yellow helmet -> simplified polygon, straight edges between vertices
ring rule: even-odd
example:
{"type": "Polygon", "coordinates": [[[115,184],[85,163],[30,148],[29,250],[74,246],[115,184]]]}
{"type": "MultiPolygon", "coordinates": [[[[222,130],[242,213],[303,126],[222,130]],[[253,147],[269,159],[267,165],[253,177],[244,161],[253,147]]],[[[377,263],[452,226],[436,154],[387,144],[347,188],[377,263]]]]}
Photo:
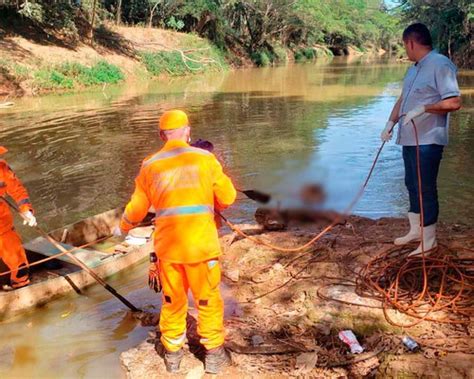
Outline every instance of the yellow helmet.
{"type": "Polygon", "coordinates": [[[171,110],[163,113],[164,114],[160,117],[159,124],[159,130],[171,130],[189,126],[189,121],[186,113],[180,110],[171,110]]]}

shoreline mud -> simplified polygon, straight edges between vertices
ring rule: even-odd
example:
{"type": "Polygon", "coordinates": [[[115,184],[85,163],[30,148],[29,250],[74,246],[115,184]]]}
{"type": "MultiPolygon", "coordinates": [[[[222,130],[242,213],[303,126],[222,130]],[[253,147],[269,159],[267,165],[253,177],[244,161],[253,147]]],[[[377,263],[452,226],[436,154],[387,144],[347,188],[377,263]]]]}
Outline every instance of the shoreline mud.
{"type": "MultiPolygon", "coordinates": [[[[251,378],[255,377],[368,378],[422,377],[428,372],[435,377],[468,378],[474,376],[474,327],[471,319],[461,324],[421,321],[410,327],[397,326],[392,324],[409,325],[414,319],[398,311],[388,308],[389,321],[385,316],[380,300],[358,295],[356,279],[362,270],[374,257],[392,248],[393,238],[405,232],[407,225],[404,219],[384,218],[376,220],[350,215],[308,249],[294,253],[284,253],[260,246],[233,233],[221,237],[224,254],[222,261],[224,281],[229,290],[233,307],[226,317],[227,347],[232,353],[234,365],[218,376],[251,378]],[[352,330],[365,350],[361,355],[351,355],[347,346],[337,337],[340,330],[352,330]],[[418,353],[411,352],[401,343],[404,335],[412,337],[422,347],[418,353]]],[[[264,241],[286,247],[301,246],[328,225],[328,217],[319,214],[310,221],[290,220],[278,231],[269,231],[256,224],[239,225],[240,229],[264,241]]],[[[135,348],[121,354],[121,365],[129,378],[147,377],[154,378],[168,377],[163,364],[154,347],[157,337],[155,331],[151,331],[150,337],[135,348]]],[[[454,224],[441,224],[439,228],[440,244],[449,247],[450,254],[462,255],[471,262],[474,257],[474,231],[470,226],[454,224]]],[[[181,377],[205,377],[197,335],[194,330],[195,318],[188,316],[188,342],[181,377]]]]}

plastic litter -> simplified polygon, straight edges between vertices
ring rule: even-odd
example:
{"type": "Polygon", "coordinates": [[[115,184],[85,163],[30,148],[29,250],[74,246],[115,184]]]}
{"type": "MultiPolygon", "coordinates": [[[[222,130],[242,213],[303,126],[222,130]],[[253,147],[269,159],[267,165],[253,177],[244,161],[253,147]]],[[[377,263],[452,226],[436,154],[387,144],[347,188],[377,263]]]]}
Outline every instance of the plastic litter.
{"type": "Polygon", "coordinates": [[[144,237],[138,237],[127,235],[124,241],[130,245],[134,245],[139,246],[144,245],[148,242],[148,238],[144,237]]]}
{"type": "Polygon", "coordinates": [[[354,333],[350,330],[346,330],[339,332],[339,338],[345,343],[349,346],[352,354],[357,354],[361,353],[365,350],[364,349],[359,343],[354,333]]]}
{"type": "Polygon", "coordinates": [[[402,341],[405,346],[412,352],[416,352],[416,351],[420,350],[420,346],[418,344],[415,340],[408,336],[403,336],[402,341]]]}

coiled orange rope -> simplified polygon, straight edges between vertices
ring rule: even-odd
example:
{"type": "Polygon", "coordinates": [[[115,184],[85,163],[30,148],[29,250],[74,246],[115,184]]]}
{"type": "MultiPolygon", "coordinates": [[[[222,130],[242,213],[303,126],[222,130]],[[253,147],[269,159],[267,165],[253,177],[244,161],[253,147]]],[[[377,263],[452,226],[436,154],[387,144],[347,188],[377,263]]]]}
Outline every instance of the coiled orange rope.
{"type": "Polygon", "coordinates": [[[455,257],[456,252],[444,246],[433,249],[428,256],[425,251],[423,231],[424,222],[422,182],[418,135],[415,123],[412,119],[416,142],[416,148],[418,187],[420,207],[421,254],[407,259],[405,253],[410,251],[403,247],[394,248],[372,259],[367,265],[357,279],[356,292],[362,296],[376,298],[382,302],[385,319],[391,324],[400,327],[412,327],[425,320],[434,322],[454,324],[470,324],[470,319],[474,314],[474,288],[473,277],[474,265],[472,259],[459,259],[455,257]],[[387,311],[391,307],[416,320],[397,323],[387,311]]]}
{"type": "MultiPolygon", "coordinates": [[[[423,231],[424,224],[422,182],[418,136],[415,122],[411,120],[416,140],[416,154],[420,209],[421,245],[421,255],[407,258],[407,254],[414,249],[409,247],[394,247],[372,259],[357,276],[356,282],[345,279],[347,285],[356,287],[356,293],[361,296],[379,300],[382,304],[382,308],[386,319],[390,324],[401,327],[412,327],[423,321],[428,321],[455,324],[466,324],[470,322],[470,317],[474,316],[474,285],[473,281],[474,263],[472,259],[466,259],[456,258],[453,250],[442,246],[426,253],[424,244],[423,231]],[[396,322],[388,312],[389,308],[393,308],[416,320],[403,323],[396,322]]],[[[343,213],[313,238],[301,246],[293,248],[283,248],[254,237],[248,235],[221,215],[225,223],[234,231],[241,236],[263,246],[282,252],[297,252],[308,248],[339,223],[344,216],[349,214],[364,192],[370,179],[381,152],[386,142],[383,142],[379,149],[364,183],[355,197],[343,213]]],[[[325,296],[320,296],[326,299],[364,307],[368,305],[352,303],[325,296]]],[[[284,286],[280,286],[258,297],[265,296],[284,286]]]]}

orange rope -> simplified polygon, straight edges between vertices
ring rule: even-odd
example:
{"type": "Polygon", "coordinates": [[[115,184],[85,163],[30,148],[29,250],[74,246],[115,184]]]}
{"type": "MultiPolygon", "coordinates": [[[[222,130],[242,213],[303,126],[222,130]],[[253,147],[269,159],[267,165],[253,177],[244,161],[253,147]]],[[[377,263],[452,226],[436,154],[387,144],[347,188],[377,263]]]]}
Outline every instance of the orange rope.
{"type": "Polygon", "coordinates": [[[301,246],[293,248],[286,248],[277,246],[247,234],[226,218],[218,211],[215,211],[232,230],[241,236],[257,244],[282,252],[299,252],[309,247],[320,239],[338,224],[339,224],[344,217],[350,214],[356,204],[362,196],[368,184],[385,143],[384,141],[378,150],[368,174],[363,184],[352,201],[344,211],[335,218],[335,220],[309,241],[301,246]]]}
{"type": "MultiPolygon", "coordinates": [[[[397,247],[379,255],[370,261],[355,280],[356,291],[360,296],[378,299],[382,304],[382,309],[387,322],[398,327],[412,327],[423,321],[454,324],[467,324],[474,311],[473,298],[474,285],[465,281],[474,277],[470,274],[474,269],[473,264],[468,260],[459,262],[454,258],[445,256],[441,258],[426,255],[424,240],[424,213],[419,141],[415,122],[411,120],[414,130],[416,142],[416,151],[417,173],[420,208],[421,254],[415,257],[407,257],[399,252],[406,247],[397,247]],[[415,319],[413,322],[403,323],[394,321],[388,313],[388,308],[393,308],[415,319]],[[449,310],[453,316],[434,317],[434,313],[449,310]],[[439,286],[435,292],[430,290],[429,284],[434,285],[437,281],[439,286]],[[421,289],[417,294],[418,279],[421,279],[421,289]],[[393,253],[398,253],[394,258],[393,253]]],[[[364,192],[379,158],[384,142],[379,149],[364,183],[353,200],[341,215],[308,242],[298,247],[290,248],[283,248],[246,234],[222,215],[218,213],[227,225],[239,235],[257,244],[282,252],[297,252],[305,249],[317,241],[342,220],[343,216],[349,214],[364,192]]],[[[282,288],[292,281],[293,277],[281,285],[254,298],[261,298],[282,288]]],[[[324,299],[365,307],[367,305],[347,302],[325,296],[318,293],[324,299]]]]}

